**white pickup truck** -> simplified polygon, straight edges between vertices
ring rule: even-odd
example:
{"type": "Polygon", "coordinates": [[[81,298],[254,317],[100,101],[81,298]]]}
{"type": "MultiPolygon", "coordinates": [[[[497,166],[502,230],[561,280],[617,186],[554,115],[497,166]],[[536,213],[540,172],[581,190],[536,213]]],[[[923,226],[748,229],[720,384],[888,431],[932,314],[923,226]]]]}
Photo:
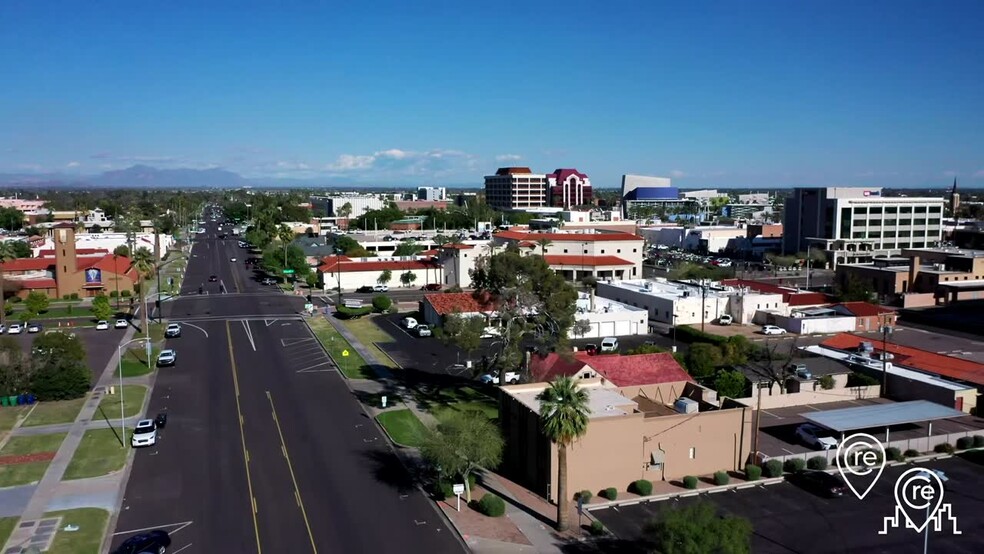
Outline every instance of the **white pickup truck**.
{"type": "MultiPolygon", "coordinates": [[[[479,377],[479,381],[485,384],[499,385],[499,372],[485,373],[479,377]]],[[[506,372],[504,376],[504,384],[515,384],[519,382],[520,378],[520,374],[517,372],[506,372]]]]}

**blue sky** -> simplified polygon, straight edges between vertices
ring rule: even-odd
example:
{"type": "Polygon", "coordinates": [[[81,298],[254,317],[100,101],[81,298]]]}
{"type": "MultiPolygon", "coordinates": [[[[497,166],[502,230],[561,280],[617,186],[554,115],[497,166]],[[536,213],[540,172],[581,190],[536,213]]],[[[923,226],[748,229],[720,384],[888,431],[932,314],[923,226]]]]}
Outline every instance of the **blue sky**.
{"type": "Polygon", "coordinates": [[[6,0],[0,2],[0,173],[63,172],[88,174],[142,163],[158,167],[221,167],[252,177],[327,177],[379,184],[481,184],[481,177],[502,165],[526,165],[541,173],[572,166],[589,174],[596,186],[616,186],[622,173],[670,176],[680,187],[824,185],[943,186],[956,176],[968,186],[984,186],[984,1],[757,2],[358,2],[312,7],[315,2],[70,2],[6,0]]]}

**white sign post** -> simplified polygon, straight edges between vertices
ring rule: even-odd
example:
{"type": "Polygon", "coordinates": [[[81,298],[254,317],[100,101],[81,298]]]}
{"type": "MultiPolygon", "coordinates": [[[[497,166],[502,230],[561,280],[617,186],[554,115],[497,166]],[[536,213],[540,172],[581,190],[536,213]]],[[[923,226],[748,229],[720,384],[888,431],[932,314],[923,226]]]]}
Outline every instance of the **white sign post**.
{"type": "Polygon", "coordinates": [[[460,512],[460,500],[461,496],[465,491],[465,484],[453,484],[453,491],[457,498],[457,511],[460,512]]]}

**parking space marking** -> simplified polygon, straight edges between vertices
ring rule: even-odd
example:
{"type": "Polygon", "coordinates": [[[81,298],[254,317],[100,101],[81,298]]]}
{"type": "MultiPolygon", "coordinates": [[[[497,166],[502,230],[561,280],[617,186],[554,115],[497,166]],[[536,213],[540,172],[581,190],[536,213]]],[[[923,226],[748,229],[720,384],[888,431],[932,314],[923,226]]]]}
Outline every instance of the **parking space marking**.
{"type": "Polygon", "coordinates": [[[137,529],[116,532],[111,536],[116,536],[126,534],[134,534],[157,529],[165,529],[171,527],[175,527],[174,531],[168,531],[171,535],[175,534],[187,527],[191,525],[194,521],[186,521],[175,523],[158,525],[137,529]]]}
{"type": "Polygon", "coordinates": [[[178,549],[173,551],[172,554],[177,554],[189,548],[194,544],[190,543],[178,549]]]}
{"type": "Polygon", "coordinates": [[[281,341],[282,346],[286,348],[298,344],[306,342],[314,341],[316,339],[313,337],[309,337],[305,338],[282,338],[281,341]],[[286,342],[291,341],[293,342],[286,342]]]}
{"type": "Polygon", "coordinates": [[[296,371],[296,373],[302,373],[325,372],[333,372],[337,370],[335,368],[323,369],[314,369],[321,366],[328,365],[332,365],[332,363],[329,359],[325,361],[296,371]]]}

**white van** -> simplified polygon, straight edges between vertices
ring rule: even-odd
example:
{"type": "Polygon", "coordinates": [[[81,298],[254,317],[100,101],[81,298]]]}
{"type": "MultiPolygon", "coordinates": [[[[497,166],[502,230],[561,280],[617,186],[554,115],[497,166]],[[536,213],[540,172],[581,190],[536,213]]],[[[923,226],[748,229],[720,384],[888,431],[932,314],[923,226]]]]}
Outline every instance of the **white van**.
{"type": "Polygon", "coordinates": [[[607,337],[602,340],[600,348],[600,352],[617,352],[618,348],[618,339],[614,337],[607,337]]]}

